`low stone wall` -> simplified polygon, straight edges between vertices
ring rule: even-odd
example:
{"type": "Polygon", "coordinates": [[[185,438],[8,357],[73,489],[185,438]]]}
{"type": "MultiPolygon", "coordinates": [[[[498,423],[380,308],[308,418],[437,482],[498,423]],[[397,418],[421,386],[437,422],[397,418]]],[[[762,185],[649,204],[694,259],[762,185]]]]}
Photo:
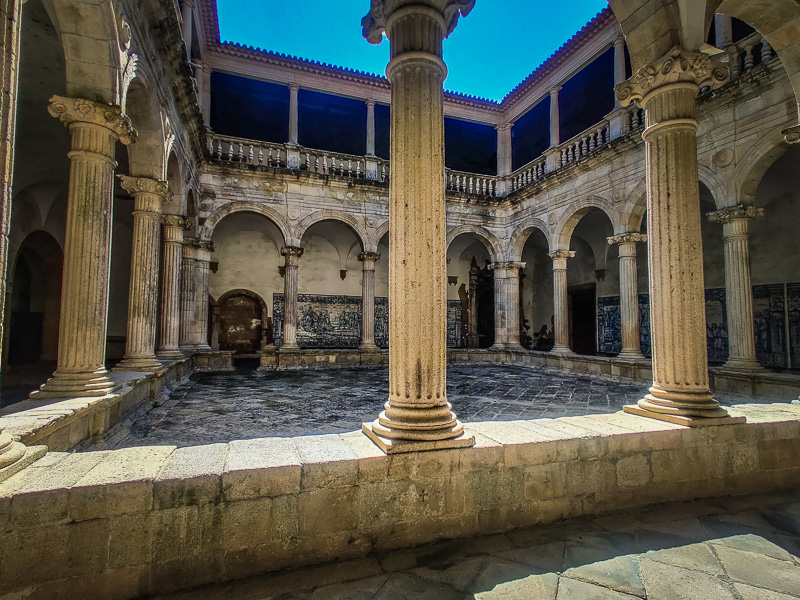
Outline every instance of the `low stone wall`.
{"type": "Polygon", "coordinates": [[[740,405],[731,412],[749,419],[745,424],[691,429],[626,414],[467,424],[477,443],[474,448],[385,456],[360,432],[336,435],[257,439],[189,448],[147,447],[81,454],[52,453],[0,485],[0,592],[19,598],[127,599],[287,568],[349,558],[451,538],[493,533],[569,518],[661,503],[800,487],[800,406],[780,405],[740,405]]]}
{"type": "Polygon", "coordinates": [[[212,351],[208,352],[199,352],[194,355],[192,359],[194,370],[198,372],[233,372],[235,369],[233,362],[233,358],[236,352],[230,351],[212,351]]]}

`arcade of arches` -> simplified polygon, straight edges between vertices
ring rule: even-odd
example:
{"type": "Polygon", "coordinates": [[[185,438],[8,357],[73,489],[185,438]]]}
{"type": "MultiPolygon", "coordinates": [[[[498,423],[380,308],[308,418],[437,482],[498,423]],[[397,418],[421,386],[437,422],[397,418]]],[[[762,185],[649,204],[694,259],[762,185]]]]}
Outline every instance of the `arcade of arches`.
{"type": "MultiPolygon", "coordinates": [[[[499,102],[443,91],[442,43],[473,8],[474,0],[374,0],[362,24],[367,41],[390,43],[393,58],[384,78],[221,41],[215,0],[0,0],[3,100],[0,106],[2,377],[0,440],[0,482],[43,474],[64,452],[110,441],[143,411],[175,406],[168,393],[195,372],[257,369],[260,378],[279,370],[360,366],[368,378],[388,364],[388,398],[376,399],[375,422],[364,424],[360,459],[386,454],[419,455],[468,456],[485,448],[490,435],[459,420],[446,388],[447,361],[557,369],[649,386],[621,417],[633,426],[609,425],[611,433],[658,428],[757,427],[761,417],[719,404],[715,392],[776,404],[794,445],[800,416],[790,402],[800,394],[800,258],[795,239],[800,207],[794,172],[800,158],[800,5],[794,0],[765,3],[752,0],[615,0],[499,102]]],[[[514,510],[498,506],[476,526],[405,537],[400,545],[512,528],[514,510]]],[[[305,463],[326,461],[324,450],[298,455],[303,485],[345,489],[348,476],[324,474],[308,483],[305,463]]],[[[653,487],[650,495],[623,490],[603,507],[692,497],[653,487]]],[[[799,485],[797,445],[785,450],[786,474],[762,478],[772,490],[799,485]]],[[[180,588],[253,574],[227,566],[223,574],[190,577],[180,588]]],[[[146,506],[173,509],[195,491],[183,489],[146,506]]],[[[45,583],[17,576],[6,589],[0,565],[0,593],[45,583]]],[[[265,571],[294,565],[284,544],[265,571]]],[[[761,472],[737,482],[736,493],[756,492],[761,472]]],[[[297,559],[307,563],[360,554],[355,549],[297,559]]],[[[135,593],[157,593],[167,588],[155,575],[135,593]]],[[[504,468],[529,460],[506,450],[504,468]]],[[[0,560],[3,555],[4,503],[0,495],[0,560]]],[[[252,470],[272,468],[261,453],[252,470]]],[[[535,522],[577,515],[567,509],[535,522]]],[[[592,501],[582,500],[580,514],[593,514],[592,501]]],[[[273,483],[247,483],[263,491],[273,483]]]]}

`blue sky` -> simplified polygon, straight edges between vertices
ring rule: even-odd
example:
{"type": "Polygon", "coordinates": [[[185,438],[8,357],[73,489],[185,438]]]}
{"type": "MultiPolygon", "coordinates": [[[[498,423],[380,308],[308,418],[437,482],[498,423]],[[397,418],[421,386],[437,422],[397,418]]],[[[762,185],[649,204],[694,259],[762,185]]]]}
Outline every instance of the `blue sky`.
{"type": "MultiPolygon", "coordinates": [[[[558,10],[553,0],[477,0],[474,10],[467,18],[461,20],[453,35],[444,42],[444,57],[449,69],[445,89],[498,100],[504,96],[606,5],[608,0],[570,0],[568,10],[558,10]]],[[[372,73],[384,74],[389,54],[388,40],[374,47],[361,36],[360,20],[369,11],[369,0],[218,0],[221,39],[372,73]]]]}

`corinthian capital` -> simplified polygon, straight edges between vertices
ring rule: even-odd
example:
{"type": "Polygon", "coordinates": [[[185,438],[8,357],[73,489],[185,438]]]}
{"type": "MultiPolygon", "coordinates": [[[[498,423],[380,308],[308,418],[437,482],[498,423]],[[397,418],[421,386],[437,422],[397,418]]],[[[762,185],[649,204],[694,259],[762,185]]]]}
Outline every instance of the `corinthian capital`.
{"type": "Polygon", "coordinates": [[[614,236],[608,237],[607,240],[609,245],[631,243],[638,244],[647,242],[647,235],[645,234],[629,232],[614,236]]]}
{"type": "Polygon", "coordinates": [[[370,12],[362,20],[362,29],[363,35],[371,44],[379,44],[382,40],[382,35],[392,14],[403,8],[414,6],[419,7],[426,7],[434,10],[440,14],[443,20],[445,38],[450,35],[456,26],[459,16],[467,16],[474,6],[475,0],[371,0],[370,12]]]}
{"type": "Polygon", "coordinates": [[[137,132],[133,127],[129,118],[122,114],[120,106],[108,105],[80,98],[72,98],[57,96],[52,96],[49,101],[48,110],[52,116],[57,118],[66,125],[74,123],[89,123],[99,125],[112,131],[123,144],[130,144],[135,142],[137,138],[137,132]]]}
{"type": "Polygon", "coordinates": [[[639,69],[630,79],[616,86],[615,91],[618,102],[625,107],[634,101],[639,107],[644,97],[657,88],[669,84],[683,82],[696,84],[700,87],[709,86],[716,88],[724,84],[727,79],[727,67],[721,63],[713,60],[706,54],[685,51],[676,45],[668,54],[656,61],[639,69]]]}
{"type": "Polygon", "coordinates": [[[556,251],[549,253],[549,257],[553,260],[573,258],[575,257],[575,251],[563,250],[556,250],[556,251]]]}
{"type": "Polygon", "coordinates": [[[751,206],[736,206],[709,213],[707,215],[709,221],[722,224],[729,223],[737,219],[748,219],[761,217],[764,213],[764,209],[751,206]]]}
{"type": "Polygon", "coordinates": [[[140,177],[120,175],[121,187],[126,191],[132,195],[143,194],[141,193],[157,195],[161,197],[165,200],[169,200],[171,196],[167,182],[145,177],[140,177]]]}
{"type": "Polygon", "coordinates": [[[165,215],[163,218],[163,222],[164,226],[169,227],[179,228],[182,230],[186,230],[190,229],[190,225],[187,219],[178,215],[165,215]]]}

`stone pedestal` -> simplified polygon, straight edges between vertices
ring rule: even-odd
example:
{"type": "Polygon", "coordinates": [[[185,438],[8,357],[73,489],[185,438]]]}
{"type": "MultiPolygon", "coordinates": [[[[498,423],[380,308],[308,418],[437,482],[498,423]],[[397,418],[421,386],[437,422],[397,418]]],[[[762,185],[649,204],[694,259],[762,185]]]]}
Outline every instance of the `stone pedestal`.
{"type": "Polygon", "coordinates": [[[195,264],[196,252],[193,244],[195,240],[187,239],[182,245],[180,290],[181,300],[179,331],[179,348],[186,354],[194,353],[193,339],[193,329],[195,325],[195,312],[196,308],[195,295],[195,264]]]}
{"type": "Polygon", "coordinates": [[[390,251],[390,303],[389,399],[377,420],[363,426],[364,432],[386,453],[470,446],[475,440],[465,435],[446,397],[446,235],[445,211],[443,83],[447,69],[442,60],[442,40],[455,28],[459,13],[466,15],[473,6],[473,0],[432,0],[423,5],[410,0],[373,0],[370,12],[362,21],[365,37],[372,43],[380,43],[384,32],[390,41],[391,59],[386,72],[392,88],[391,106],[390,251]]]}
{"type": "Polygon", "coordinates": [[[157,310],[161,208],[169,194],[167,182],[141,177],[122,176],[122,187],[134,197],[134,209],[133,240],[129,294],[126,351],[122,361],[113,369],[117,371],[131,371],[154,372],[162,368],[155,355],[155,346],[157,310]]]}
{"type": "Polygon", "coordinates": [[[525,263],[519,262],[490,263],[489,268],[494,274],[495,310],[495,342],[493,348],[498,349],[521,349],[519,338],[520,323],[519,318],[519,270],[525,267],[525,263]]]}
{"type": "Polygon", "coordinates": [[[738,206],[714,212],[708,214],[709,221],[723,224],[723,236],[725,271],[727,322],[729,345],[729,357],[723,368],[739,371],[756,372],[764,370],[756,357],[752,290],[749,255],[749,219],[762,216],[764,210],[750,206],[738,206]]]}
{"type": "Polygon", "coordinates": [[[123,116],[119,108],[87,100],[54,96],[50,101],[49,111],[69,127],[71,137],[70,168],[59,335],[58,366],[52,378],[30,397],[40,399],[107,395],[115,386],[108,377],[105,367],[105,354],[110,263],[113,187],[113,173],[115,166],[115,145],[119,140],[126,144],[135,141],[136,133],[127,117],[123,116]]]}
{"type": "Polygon", "coordinates": [[[158,349],[156,355],[159,359],[174,360],[183,358],[183,354],[180,350],[181,275],[183,239],[187,223],[185,219],[179,216],[168,215],[163,218],[162,251],[163,249],[160,324],[158,349]]]}
{"type": "Polygon", "coordinates": [[[706,425],[736,422],[713,398],[709,388],[699,195],[698,187],[696,97],[701,86],[719,87],[726,81],[727,74],[723,66],[704,55],[675,48],[663,58],[641,69],[628,81],[616,87],[617,98],[624,106],[635,100],[646,112],[646,128],[642,135],[646,144],[648,241],[653,382],[650,392],[635,406],[624,407],[629,412],[685,425],[706,425]]]}
{"type": "Polygon", "coordinates": [[[211,254],[214,250],[213,243],[208,241],[195,241],[195,322],[193,340],[193,346],[198,352],[211,352],[208,333],[209,315],[209,269],[211,254]]]}
{"type": "Polygon", "coordinates": [[[47,450],[47,446],[37,446],[27,447],[20,442],[14,441],[10,435],[4,430],[2,421],[0,421],[0,483],[34,462],[46,454],[47,450]]]}
{"type": "Polygon", "coordinates": [[[553,261],[554,305],[554,346],[551,352],[558,354],[566,354],[571,353],[569,342],[569,319],[568,302],[567,259],[575,257],[575,251],[558,250],[548,255],[553,261]]]}
{"type": "Polygon", "coordinates": [[[374,339],[375,317],[375,263],[381,258],[379,253],[365,252],[359,255],[359,259],[362,263],[362,335],[361,350],[376,350],[377,348],[374,339]]]}
{"type": "Polygon", "coordinates": [[[645,360],[640,346],[638,289],[637,254],[637,244],[647,242],[647,236],[639,233],[627,233],[616,236],[609,237],[607,242],[611,245],[619,245],[620,308],[622,343],[622,348],[617,358],[628,360],[645,360]]]}
{"type": "Polygon", "coordinates": [[[303,253],[303,248],[287,246],[281,249],[281,253],[285,258],[284,285],[284,311],[282,343],[280,349],[282,351],[295,351],[299,349],[296,339],[298,311],[298,277],[299,259],[303,253]]]}

